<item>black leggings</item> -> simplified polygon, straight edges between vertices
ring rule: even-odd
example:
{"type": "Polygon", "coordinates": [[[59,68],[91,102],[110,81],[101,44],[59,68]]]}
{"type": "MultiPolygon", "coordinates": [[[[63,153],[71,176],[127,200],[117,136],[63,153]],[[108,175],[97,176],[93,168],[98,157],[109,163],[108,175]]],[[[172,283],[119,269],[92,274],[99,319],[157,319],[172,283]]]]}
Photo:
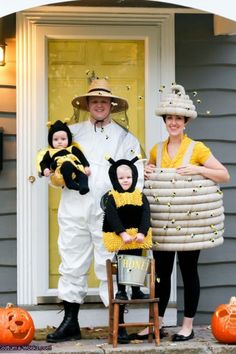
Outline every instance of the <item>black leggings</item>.
{"type": "MultiPolygon", "coordinates": [[[[198,272],[197,267],[200,251],[199,249],[194,251],[185,251],[177,252],[179,264],[182,276],[184,287],[184,316],[187,317],[192,318],[195,316],[197,309],[200,293],[200,284],[198,272]]],[[[163,318],[169,300],[171,288],[171,276],[174,264],[175,252],[163,251],[154,251],[154,257],[155,259],[157,280],[155,285],[156,296],[160,298],[159,305],[159,315],[163,318]]]]}

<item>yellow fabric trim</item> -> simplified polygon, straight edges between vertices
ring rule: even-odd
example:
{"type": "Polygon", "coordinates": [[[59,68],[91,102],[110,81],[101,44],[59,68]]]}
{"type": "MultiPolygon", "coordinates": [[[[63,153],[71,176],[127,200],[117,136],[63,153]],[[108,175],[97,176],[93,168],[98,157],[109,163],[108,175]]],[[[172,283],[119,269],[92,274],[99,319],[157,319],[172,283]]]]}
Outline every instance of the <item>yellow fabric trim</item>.
{"type": "MultiPolygon", "coordinates": [[[[168,140],[168,139],[164,141],[161,166],[163,168],[176,168],[181,166],[182,165],[182,161],[186,151],[189,145],[192,140],[186,135],[184,135],[179,148],[175,157],[171,160],[169,156],[167,148],[168,140]]],[[[196,165],[203,165],[210,156],[211,155],[211,151],[206,145],[201,142],[196,142],[193,151],[190,161],[191,164],[196,165]]],[[[156,164],[157,152],[157,144],[151,149],[150,154],[150,163],[151,163],[155,165],[156,164]]]]}
{"type": "Polygon", "coordinates": [[[57,153],[62,150],[67,150],[69,154],[70,152],[71,154],[71,145],[70,147],[64,148],[57,148],[59,149],[55,148],[48,148],[49,154],[51,158],[57,153]]]}
{"type": "Polygon", "coordinates": [[[142,204],[142,196],[140,190],[136,189],[135,190],[135,191],[131,193],[129,192],[120,193],[114,190],[113,190],[108,194],[112,195],[118,208],[127,205],[136,205],[141,206],[142,204]]]}
{"type": "Polygon", "coordinates": [[[60,168],[57,168],[53,174],[51,174],[50,178],[52,186],[57,187],[61,187],[65,186],[64,178],[63,177],[61,173],[60,172],[60,168]]]}
{"type": "Polygon", "coordinates": [[[79,160],[76,156],[72,154],[70,154],[63,156],[59,156],[54,159],[57,161],[57,166],[60,167],[61,167],[62,164],[67,161],[71,163],[75,168],[84,173],[85,173],[84,167],[82,165],[79,160]],[[80,163],[75,163],[78,162],[80,163]]]}
{"type": "MultiPolygon", "coordinates": [[[[122,236],[120,236],[113,232],[109,232],[103,233],[103,241],[106,249],[110,252],[118,251],[118,250],[139,249],[147,249],[152,248],[152,230],[153,229],[149,228],[147,235],[145,238],[143,243],[138,243],[134,241],[133,242],[125,245],[121,237],[122,236]]],[[[138,233],[138,229],[136,228],[132,228],[126,230],[127,233],[134,238],[137,233],[138,233]]]]}
{"type": "Polygon", "coordinates": [[[45,149],[41,149],[37,152],[36,159],[36,164],[37,172],[41,174],[41,169],[40,164],[44,156],[48,150],[48,148],[43,148],[45,149]]]}
{"type": "Polygon", "coordinates": [[[55,154],[61,150],[63,149],[64,151],[64,149],[68,151],[70,153],[72,153],[72,148],[75,147],[81,151],[82,151],[82,150],[79,144],[75,142],[73,142],[70,146],[63,148],[58,148],[58,149],[50,147],[44,150],[48,151],[46,150],[48,150],[51,157],[55,156],[53,155],[55,154]]]}
{"type": "MultiPolygon", "coordinates": [[[[57,161],[57,167],[55,171],[51,176],[50,178],[51,182],[52,185],[56,187],[61,187],[65,186],[64,178],[63,177],[60,171],[61,166],[64,162],[68,161],[68,162],[72,163],[75,168],[83,173],[85,173],[85,171],[84,167],[76,156],[72,154],[70,154],[63,156],[59,156],[54,159],[57,161]]],[[[76,176],[75,173],[72,174],[72,178],[73,180],[76,176]]],[[[68,150],[73,147],[70,146],[70,147],[66,149],[68,150]]]]}
{"type": "Polygon", "coordinates": [[[73,146],[77,148],[81,151],[83,152],[83,150],[80,145],[76,142],[72,142],[71,148],[71,150],[73,146]]]}
{"type": "MultiPolygon", "coordinates": [[[[37,172],[40,173],[41,173],[41,169],[40,164],[43,158],[48,150],[51,157],[57,152],[61,150],[62,149],[55,149],[46,147],[46,148],[41,149],[37,152],[36,159],[36,164],[37,172]]],[[[82,150],[79,144],[75,142],[73,142],[72,145],[66,148],[65,149],[71,153],[72,149],[73,145],[74,146],[80,150],[82,151],[82,150]]],[[[82,172],[84,172],[83,170],[82,172]]]]}

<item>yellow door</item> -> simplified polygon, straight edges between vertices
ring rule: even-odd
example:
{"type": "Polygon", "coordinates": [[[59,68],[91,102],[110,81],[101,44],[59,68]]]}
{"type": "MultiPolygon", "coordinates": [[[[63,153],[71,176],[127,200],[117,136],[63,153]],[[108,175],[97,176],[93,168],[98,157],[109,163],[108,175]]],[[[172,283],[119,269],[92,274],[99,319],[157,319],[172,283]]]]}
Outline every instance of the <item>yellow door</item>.
{"type": "MultiPolygon", "coordinates": [[[[144,147],[145,128],[144,119],[144,40],[73,40],[49,39],[48,46],[48,95],[49,99],[48,104],[49,115],[48,119],[53,122],[58,119],[64,120],[67,117],[72,117],[71,124],[75,118],[71,103],[72,97],[87,93],[88,83],[88,79],[93,73],[100,78],[108,77],[111,87],[114,88],[114,94],[126,98],[129,103],[129,108],[127,113],[129,120],[129,129],[139,140],[144,147]]],[[[60,191],[49,187],[49,261],[50,265],[49,272],[49,288],[57,288],[58,278],[58,268],[60,261],[57,245],[58,230],[57,219],[57,210],[60,197],[60,191]]],[[[95,288],[99,285],[91,266],[89,277],[89,287],[95,288]]],[[[116,118],[123,121],[124,115],[122,114],[116,118]]],[[[86,119],[85,114],[82,113],[79,119],[86,119]]]]}

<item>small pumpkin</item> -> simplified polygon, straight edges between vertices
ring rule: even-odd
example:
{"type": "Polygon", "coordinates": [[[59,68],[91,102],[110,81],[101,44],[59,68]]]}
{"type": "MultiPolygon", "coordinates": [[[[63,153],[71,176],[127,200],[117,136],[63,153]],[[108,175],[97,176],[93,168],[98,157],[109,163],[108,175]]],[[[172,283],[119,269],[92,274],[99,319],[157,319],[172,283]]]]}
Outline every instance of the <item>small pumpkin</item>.
{"type": "Polygon", "coordinates": [[[0,308],[0,345],[14,345],[18,346],[27,345],[31,342],[34,336],[35,330],[34,323],[29,313],[25,310],[20,307],[15,307],[10,303],[4,308],[0,308]]]}
{"type": "Polygon", "coordinates": [[[212,317],[211,324],[211,329],[214,336],[219,342],[230,344],[228,343],[236,343],[236,297],[231,297],[229,304],[222,304],[217,307],[212,317]]]}

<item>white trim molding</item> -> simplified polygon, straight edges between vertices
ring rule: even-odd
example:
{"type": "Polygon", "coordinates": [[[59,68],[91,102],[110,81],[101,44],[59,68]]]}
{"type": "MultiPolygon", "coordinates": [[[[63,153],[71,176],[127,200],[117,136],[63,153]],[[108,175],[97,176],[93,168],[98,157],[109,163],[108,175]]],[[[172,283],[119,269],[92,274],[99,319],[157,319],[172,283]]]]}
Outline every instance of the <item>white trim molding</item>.
{"type": "MultiPolygon", "coordinates": [[[[174,13],[157,9],[137,8],[105,8],[57,7],[51,6],[24,11],[17,14],[17,177],[17,249],[18,253],[17,268],[17,288],[18,304],[25,305],[37,304],[37,297],[56,296],[55,291],[48,288],[48,214],[47,187],[45,182],[38,178],[36,168],[36,152],[46,144],[47,131],[46,127],[48,103],[47,92],[47,52],[45,43],[48,33],[59,38],[69,38],[72,29],[83,28],[83,36],[89,35],[89,38],[107,35],[121,36],[121,38],[127,38],[128,34],[133,38],[145,38],[146,48],[145,68],[146,86],[145,112],[146,118],[146,151],[149,152],[151,145],[166,137],[161,120],[155,117],[154,113],[158,98],[158,90],[163,83],[168,87],[175,79],[174,34],[174,13]],[[92,28],[97,31],[92,33],[92,28]]],[[[176,302],[176,285],[174,276],[172,288],[171,302],[176,302]]]]}

